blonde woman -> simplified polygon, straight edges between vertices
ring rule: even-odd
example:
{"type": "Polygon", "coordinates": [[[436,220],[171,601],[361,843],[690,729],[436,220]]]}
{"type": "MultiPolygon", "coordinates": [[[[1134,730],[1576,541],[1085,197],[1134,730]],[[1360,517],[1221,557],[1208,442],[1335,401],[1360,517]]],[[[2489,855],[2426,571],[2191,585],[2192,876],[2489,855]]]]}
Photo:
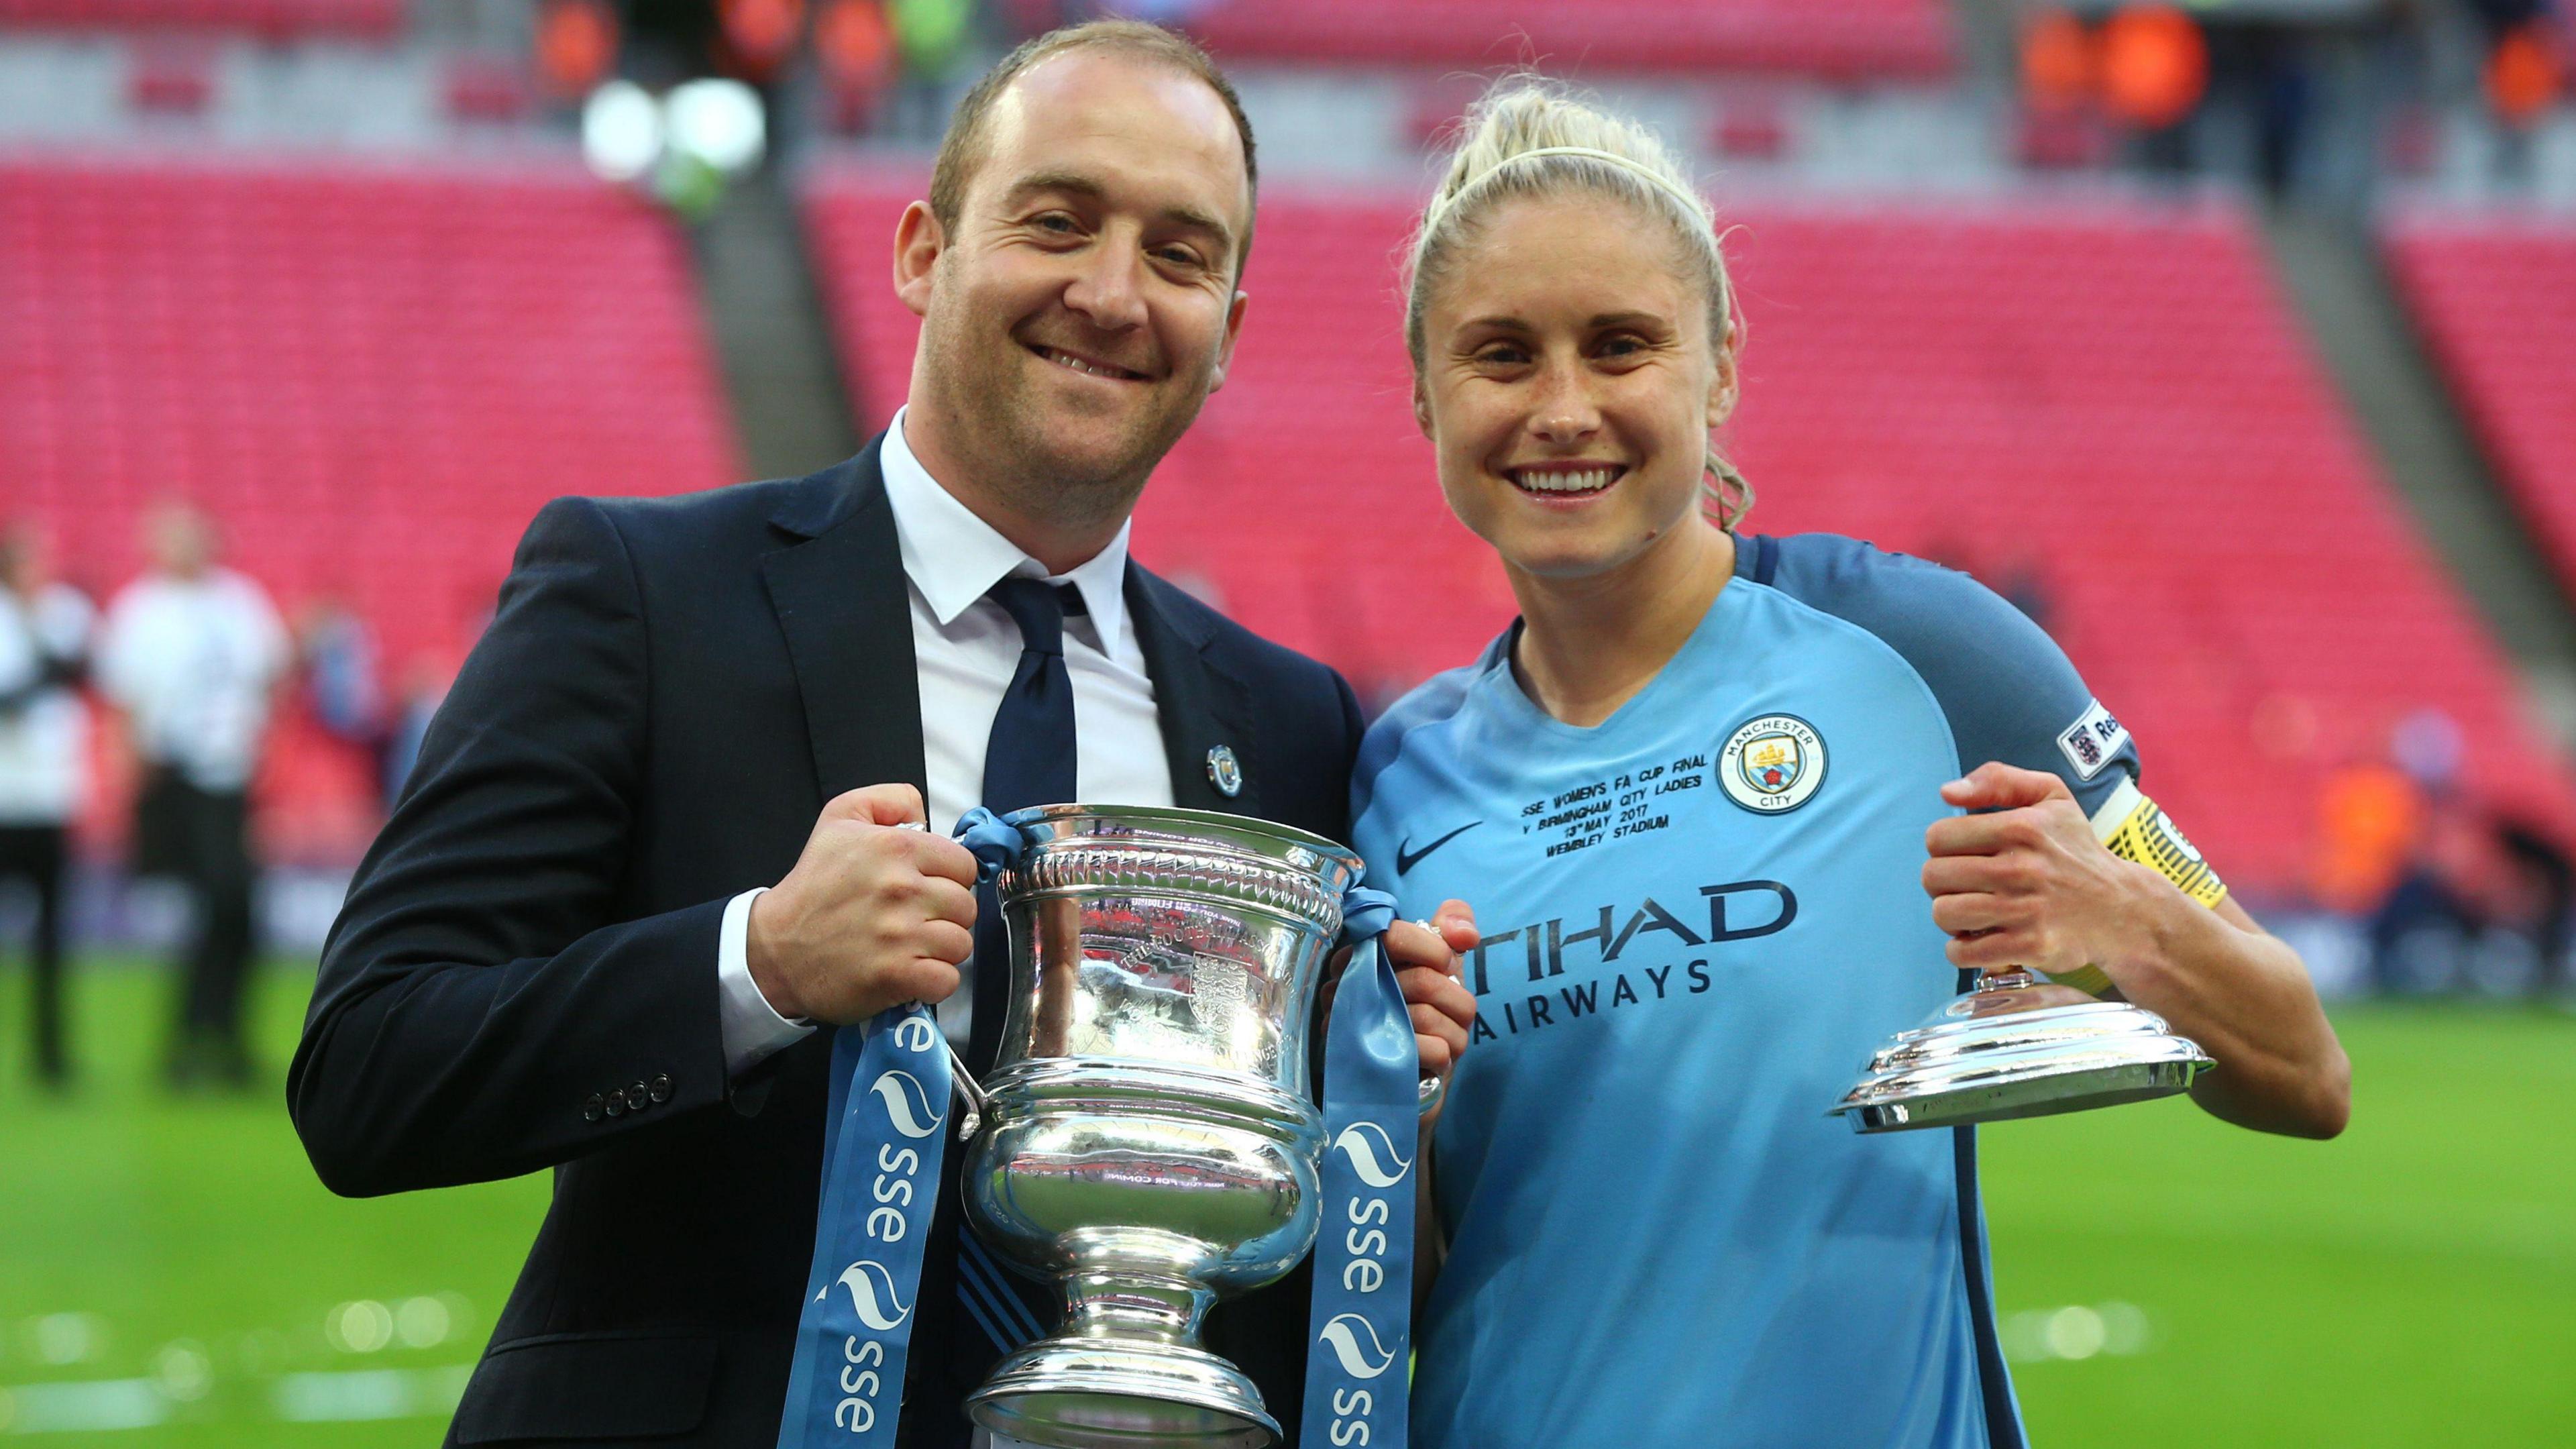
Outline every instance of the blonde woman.
{"type": "Polygon", "coordinates": [[[1367,737],[1355,785],[1355,841],[1413,914],[1455,895],[1475,902],[1487,934],[1467,966],[1480,1011],[1436,1139],[1434,1194],[1447,1248],[1420,1325],[1413,1429],[1423,1449],[1651,1445],[1950,1446],[2019,1444],[2022,1433],[1995,1334],[1968,1131],[1860,1137],[1826,1113],[1875,1044],[1957,991],[1964,969],[2021,963],[2143,1002],[2219,1061],[2194,1092],[2210,1113],[2261,1130],[2330,1137],[2347,1115],[2348,1066],[2296,955],[2250,920],[2138,791],[2138,751],[2044,633],[1968,577],[1836,536],[1759,538],[1740,531],[1752,492],[1709,444],[1735,402],[1743,331],[1709,208],[1652,134],[1529,81],[1513,81],[1481,103],[1415,240],[1407,316],[1416,405],[1449,506],[1498,553],[1522,614],[1475,662],[1433,679],[1396,706],[1367,737]],[[2174,843],[2175,879],[2099,844],[2119,824],[2174,843]]]}

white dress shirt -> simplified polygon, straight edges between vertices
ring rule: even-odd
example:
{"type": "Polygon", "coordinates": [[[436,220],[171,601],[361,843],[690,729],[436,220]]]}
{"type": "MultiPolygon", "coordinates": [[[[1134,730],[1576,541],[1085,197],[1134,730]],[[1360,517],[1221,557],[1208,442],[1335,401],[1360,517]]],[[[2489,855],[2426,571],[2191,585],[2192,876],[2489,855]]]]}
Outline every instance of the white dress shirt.
{"type": "Polygon", "coordinates": [[[255,768],[275,683],[290,664],[290,645],[284,626],[261,586],[237,572],[217,567],[185,579],[157,573],[138,579],[118,595],[109,610],[96,665],[101,692],[129,712],[140,751],[149,761],[174,767],[199,789],[220,794],[244,791],[255,768]]]}
{"type": "MultiPolygon", "coordinates": [[[[60,827],[72,820],[85,804],[88,781],[88,714],[76,690],[60,684],[39,689],[17,710],[0,711],[0,826],[60,827]]],[[[87,655],[96,611],[78,591],[57,582],[26,599],[0,586],[0,696],[27,689],[42,677],[49,659],[81,659],[87,655]]]]}
{"type": "MultiPolygon", "coordinates": [[[[1017,623],[986,591],[1014,573],[1076,588],[1089,614],[1066,618],[1063,643],[1076,714],[1078,795],[1085,801],[1167,807],[1175,801],[1152,686],[1122,590],[1129,552],[1126,526],[1096,556],[1063,575],[1053,575],[977,516],[925,470],[904,439],[904,413],[899,410],[880,450],[880,465],[907,579],[921,710],[930,826],[943,833],[980,800],[988,736],[1024,646],[1017,623]]],[[[718,965],[723,1039],[729,1070],[737,1075],[815,1028],[779,1016],[751,978],[747,962],[747,923],[756,888],[729,901],[720,932],[718,965]]],[[[938,1008],[943,1031],[962,1046],[971,1012],[971,968],[964,986],[938,1008]]]]}

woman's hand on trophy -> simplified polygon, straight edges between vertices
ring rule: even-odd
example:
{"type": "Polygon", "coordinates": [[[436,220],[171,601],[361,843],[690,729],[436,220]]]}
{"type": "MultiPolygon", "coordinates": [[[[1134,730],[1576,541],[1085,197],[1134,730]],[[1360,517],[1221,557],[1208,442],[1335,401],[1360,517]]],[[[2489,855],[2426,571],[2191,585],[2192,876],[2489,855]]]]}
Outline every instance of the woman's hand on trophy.
{"type": "MultiPolygon", "coordinates": [[[[1446,1078],[1466,1048],[1476,1014],[1475,999],[1462,984],[1464,953],[1474,948],[1480,938],[1471,908],[1458,899],[1446,900],[1429,922],[1396,921],[1385,933],[1384,948],[1415,1028],[1421,1073],[1426,1080],[1446,1078]]],[[[1321,1019],[1329,1022],[1332,1002],[1351,955],[1342,950],[1330,961],[1321,991],[1321,1019]]]]}
{"type": "Polygon", "coordinates": [[[1455,899],[1444,902],[1430,922],[1398,922],[1386,932],[1385,948],[1414,1024],[1422,1075],[1427,1079],[1445,1078],[1465,1051],[1476,1015],[1475,999],[1461,983],[1464,953],[1474,948],[1480,936],[1470,907],[1455,899]]]}
{"type": "Polygon", "coordinates": [[[1942,788],[1944,802],[1976,813],[1942,819],[1929,827],[1923,885],[1932,902],[1934,924],[1952,936],[1946,955],[1955,966],[1994,971],[2017,965],[2055,976],[2097,964],[2117,982],[2120,966],[2144,949],[2139,934],[2154,917],[2150,898],[2174,890],[2150,869],[2121,860],[2101,844],[2083,810],[2058,775],[1991,762],[1942,788]]]}
{"type": "Polygon", "coordinates": [[[961,964],[971,955],[977,861],[960,843],[920,828],[926,817],[920,793],[909,784],[883,784],[846,792],[826,804],[794,869],[750,906],[746,958],[754,982],[780,1016],[837,1025],[861,1021],[906,1001],[939,1002],[958,988],[961,964]]]}

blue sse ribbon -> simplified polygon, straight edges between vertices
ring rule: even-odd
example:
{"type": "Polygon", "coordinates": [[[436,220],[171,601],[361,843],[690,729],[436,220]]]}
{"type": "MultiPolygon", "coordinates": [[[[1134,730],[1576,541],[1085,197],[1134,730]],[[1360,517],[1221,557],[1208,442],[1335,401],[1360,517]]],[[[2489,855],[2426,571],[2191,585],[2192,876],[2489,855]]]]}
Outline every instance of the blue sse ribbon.
{"type": "MultiPolygon", "coordinates": [[[[925,1005],[910,1002],[835,1033],[816,1239],[777,1443],[780,1449],[817,1449],[823,1445],[892,1446],[896,1439],[923,1248],[935,1209],[952,1086],[948,1059],[935,1018],[925,1005]]],[[[1018,852],[1019,834],[979,807],[960,820],[957,831],[988,879],[1018,852]]]]}
{"type": "Polygon", "coordinates": [[[1326,1140],[1322,1177],[1323,1221],[1315,1251],[1309,1353],[1300,1449],[1404,1449],[1407,1437],[1415,1187],[1411,1180],[1418,1122],[1418,1055],[1410,1015],[1383,947],[1383,934],[1395,917],[1393,896],[1354,885],[1344,897],[1344,940],[1356,948],[1336,991],[1327,1040],[1324,1084],[1326,1140]]]}
{"type": "MultiPolygon", "coordinates": [[[[927,1007],[911,1002],[835,1034],[816,1240],[777,1443],[779,1449],[893,1446],[900,1414],[913,1311],[946,1137],[951,1070],[936,1021],[927,1007]]],[[[1418,1060],[1411,1020],[1381,940],[1395,913],[1392,895],[1354,885],[1345,893],[1343,940],[1356,948],[1336,993],[1325,1058],[1324,1218],[1316,1250],[1302,1449],[1402,1449],[1406,1442],[1414,1224],[1411,1146],[1416,1141],[1418,1060]]],[[[1019,833],[980,807],[962,817],[955,831],[988,879],[1018,855],[1019,833]]]]}

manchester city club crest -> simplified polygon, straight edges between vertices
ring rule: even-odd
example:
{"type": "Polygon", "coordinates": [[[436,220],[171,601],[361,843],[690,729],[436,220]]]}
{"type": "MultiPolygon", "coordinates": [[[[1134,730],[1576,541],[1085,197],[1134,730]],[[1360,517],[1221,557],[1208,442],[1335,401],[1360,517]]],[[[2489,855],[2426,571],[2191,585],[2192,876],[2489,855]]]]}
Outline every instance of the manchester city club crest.
{"type": "Polygon", "coordinates": [[[1718,776],[1727,794],[1740,806],[1760,814],[1776,814],[1795,809],[1813,797],[1827,773],[1827,752],[1821,735],[1807,721],[1793,715],[1773,714],[1750,719],[1731,734],[1721,753],[1718,776]]]}
{"type": "Polygon", "coordinates": [[[1207,756],[1207,771],[1211,782],[1220,793],[1230,799],[1238,796],[1244,784],[1239,759],[1229,746],[1219,745],[1210,749],[1207,756]]]}

